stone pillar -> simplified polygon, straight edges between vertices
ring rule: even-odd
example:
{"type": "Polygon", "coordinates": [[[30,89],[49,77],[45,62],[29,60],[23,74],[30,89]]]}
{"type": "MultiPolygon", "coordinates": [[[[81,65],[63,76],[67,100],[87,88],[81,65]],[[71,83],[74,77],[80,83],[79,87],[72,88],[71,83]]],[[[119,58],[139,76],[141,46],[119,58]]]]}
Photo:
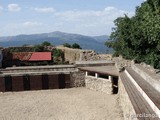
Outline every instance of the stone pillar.
{"type": "Polygon", "coordinates": [[[98,78],[99,76],[99,74],[97,73],[95,73],[95,77],[98,78]]]}
{"type": "Polygon", "coordinates": [[[85,75],[88,76],[88,73],[87,70],[85,75]]]}
{"type": "Polygon", "coordinates": [[[113,79],[112,76],[109,76],[109,80],[112,80],[113,79]]]}

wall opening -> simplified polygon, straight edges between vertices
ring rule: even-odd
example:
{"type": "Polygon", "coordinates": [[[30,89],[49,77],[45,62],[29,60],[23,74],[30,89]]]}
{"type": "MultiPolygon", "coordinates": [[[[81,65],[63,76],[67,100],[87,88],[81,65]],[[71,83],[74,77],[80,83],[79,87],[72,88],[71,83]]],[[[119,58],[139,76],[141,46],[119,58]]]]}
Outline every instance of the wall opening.
{"type": "Polygon", "coordinates": [[[66,88],[65,87],[65,74],[62,73],[58,75],[59,88],[60,89],[66,88]]]}
{"type": "Polygon", "coordinates": [[[8,75],[9,76],[6,76],[4,77],[5,81],[5,91],[12,91],[12,77],[8,75]]]}
{"type": "Polygon", "coordinates": [[[24,75],[23,78],[23,86],[24,90],[30,90],[30,76],[28,75],[24,75]]]}
{"type": "Polygon", "coordinates": [[[117,94],[118,92],[118,77],[113,77],[112,80],[112,86],[113,92],[112,90],[113,94],[117,94]]]}
{"type": "Polygon", "coordinates": [[[88,72],[88,76],[94,76],[95,78],[95,73],[93,72],[88,72]]]}
{"type": "Polygon", "coordinates": [[[109,79],[109,76],[108,75],[100,74],[99,75],[100,78],[109,79]]]}
{"type": "Polygon", "coordinates": [[[49,89],[49,81],[48,74],[42,74],[42,89],[49,89]]]}

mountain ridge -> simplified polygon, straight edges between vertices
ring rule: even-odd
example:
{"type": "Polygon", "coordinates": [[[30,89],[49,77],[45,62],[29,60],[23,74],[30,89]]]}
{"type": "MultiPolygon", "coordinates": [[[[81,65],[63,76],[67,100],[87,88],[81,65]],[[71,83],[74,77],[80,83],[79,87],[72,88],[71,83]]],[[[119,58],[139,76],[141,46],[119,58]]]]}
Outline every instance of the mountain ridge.
{"type": "Polygon", "coordinates": [[[107,48],[104,44],[104,42],[108,40],[109,37],[107,35],[97,36],[88,36],[79,34],[69,33],[68,33],[57,31],[53,32],[47,33],[34,34],[30,34],[30,35],[23,34],[15,36],[10,36],[0,37],[0,46],[6,47],[15,46],[20,46],[26,44],[31,44],[33,45],[42,43],[43,41],[47,41],[53,44],[54,45],[61,45],[65,43],[73,44],[74,43],[79,43],[83,50],[84,49],[89,49],[94,50],[99,53],[106,53],[106,51],[112,51],[111,49],[107,48]]]}

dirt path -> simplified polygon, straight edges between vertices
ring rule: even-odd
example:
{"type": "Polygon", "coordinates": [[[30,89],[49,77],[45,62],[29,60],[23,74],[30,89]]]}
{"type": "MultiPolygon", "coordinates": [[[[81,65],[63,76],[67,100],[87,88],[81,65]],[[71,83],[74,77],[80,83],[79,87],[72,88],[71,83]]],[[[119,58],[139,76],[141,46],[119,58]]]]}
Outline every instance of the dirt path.
{"type": "Polygon", "coordinates": [[[122,120],[123,118],[117,101],[118,97],[117,95],[108,95],[104,93],[98,92],[97,92],[83,88],[73,88],[71,89],[56,90],[36,91],[22,92],[4,93],[0,93],[0,120],[122,120]]]}

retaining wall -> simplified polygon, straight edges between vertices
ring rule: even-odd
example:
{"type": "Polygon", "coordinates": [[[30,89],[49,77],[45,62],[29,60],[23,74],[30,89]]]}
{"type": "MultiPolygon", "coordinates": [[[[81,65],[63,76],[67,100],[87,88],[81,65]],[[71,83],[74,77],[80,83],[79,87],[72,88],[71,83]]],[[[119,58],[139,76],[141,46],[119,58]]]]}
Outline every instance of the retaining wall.
{"type": "Polygon", "coordinates": [[[83,71],[76,71],[68,72],[62,71],[64,72],[41,73],[43,74],[39,73],[35,74],[36,73],[18,74],[9,74],[1,75],[0,78],[0,92],[13,91],[33,90],[56,89],[70,88],[75,87],[83,87],[85,86],[84,77],[85,76],[83,71]]]}
{"type": "Polygon", "coordinates": [[[9,75],[5,76],[1,76],[0,79],[0,90],[1,92],[10,91],[17,91],[30,90],[34,90],[51,89],[58,89],[69,88],[71,87],[71,83],[70,74],[66,74],[62,73],[63,74],[53,74],[47,75],[49,74],[41,75],[36,75],[30,74],[32,75],[27,75],[13,76],[9,75]]]}
{"type": "Polygon", "coordinates": [[[112,94],[113,92],[112,84],[111,80],[104,79],[102,78],[98,78],[90,76],[85,76],[85,84],[86,88],[91,89],[96,91],[100,91],[104,92],[108,94],[112,94]]]}

